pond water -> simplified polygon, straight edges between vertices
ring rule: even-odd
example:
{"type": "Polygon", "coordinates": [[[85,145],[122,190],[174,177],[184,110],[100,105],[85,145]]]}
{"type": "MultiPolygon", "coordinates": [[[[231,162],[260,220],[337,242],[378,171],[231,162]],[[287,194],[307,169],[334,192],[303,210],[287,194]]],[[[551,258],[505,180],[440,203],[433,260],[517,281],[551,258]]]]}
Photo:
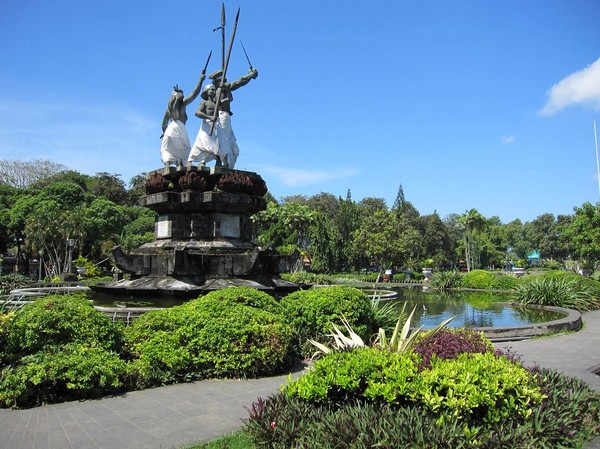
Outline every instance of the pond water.
{"type": "Polygon", "coordinates": [[[545,322],[562,318],[566,315],[559,312],[521,307],[505,303],[511,300],[511,295],[507,293],[487,292],[442,292],[430,291],[424,292],[420,287],[414,288],[394,288],[398,293],[398,297],[392,301],[401,308],[404,302],[408,303],[405,310],[408,314],[416,306],[415,316],[413,318],[413,326],[424,326],[424,328],[433,328],[446,319],[455,316],[447,327],[465,327],[469,328],[492,327],[512,327],[545,322]]]}
{"type": "MultiPolygon", "coordinates": [[[[401,308],[403,303],[407,303],[406,310],[408,314],[416,306],[415,315],[412,322],[413,326],[423,326],[427,328],[433,328],[446,319],[455,316],[447,327],[467,327],[471,328],[488,327],[512,327],[545,322],[563,318],[564,314],[558,312],[514,306],[507,303],[512,300],[510,294],[494,292],[444,292],[430,291],[424,292],[420,286],[413,287],[396,287],[392,289],[398,293],[397,297],[388,301],[401,308]]],[[[96,292],[89,292],[95,306],[132,308],[145,307],[169,307],[182,304],[184,300],[173,298],[161,298],[157,305],[156,298],[136,298],[117,297],[96,292]]]]}

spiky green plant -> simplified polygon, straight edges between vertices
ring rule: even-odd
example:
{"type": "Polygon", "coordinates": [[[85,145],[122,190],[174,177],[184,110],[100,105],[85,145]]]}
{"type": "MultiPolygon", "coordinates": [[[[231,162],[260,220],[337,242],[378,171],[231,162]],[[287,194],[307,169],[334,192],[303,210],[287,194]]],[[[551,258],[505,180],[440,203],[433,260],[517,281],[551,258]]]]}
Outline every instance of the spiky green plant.
{"type": "MultiPolygon", "coordinates": [[[[406,352],[412,350],[418,336],[423,331],[423,325],[411,332],[411,323],[417,306],[415,306],[409,316],[405,318],[406,303],[404,303],[396,323],[394,330],[390,339],[388,341],[385,329],[380,328],[372,346],[397,352],[406,352]]],[[[336,325],[332,323],[333,331],[329,336],[333,337],[334,341],[333,348],[314,340],[307,340],[318,349],[313,356],[313,359],[320,354],[328,354],[334,352],[347,351],[366,346],[365,342],[352,329],[350,325],[344,317],[342,317],[342,322],[348,333],[347,337],[336,325]]],[[[428,335],[435,335],[438,331],[446,326],[454,317],[445,320],[432,330],[428,331],[428,335]]]]}
{"type": "Polygon", "coordinates": [[[585,285],[577,282],[571,279],[567,279],[560,277],[544,277],[530,282],[518,285],[514,290],[514,296],[516,301],[522,304],[527,305],[557,306],[582,311],[594,309],[600,307],[600,299],[595,297],[591,289],[585,285]]]}
{"type": "Polygon", "coordinates": [[[431,277],[429,285],[430,288],[436,290],[444,290],[452,288],[456,288],[461,286],[462,278],[461,273],[455,270],[450,271],[446,271],[434,272],[431,277]]]}

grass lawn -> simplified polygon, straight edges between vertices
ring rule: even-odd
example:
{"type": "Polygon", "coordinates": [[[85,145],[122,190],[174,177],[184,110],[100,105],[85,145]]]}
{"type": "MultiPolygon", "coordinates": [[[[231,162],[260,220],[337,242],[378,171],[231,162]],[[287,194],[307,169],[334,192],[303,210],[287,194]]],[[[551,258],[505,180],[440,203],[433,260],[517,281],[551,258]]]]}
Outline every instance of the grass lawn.
{"type": "Polygon", "coordinates": [[[251,441],[249,435],[243,432],[240,432],[235,434],[218,438],[207,443],[203,443],[187,447],[186,449],[255,449],[255,445],[251,441]]]}

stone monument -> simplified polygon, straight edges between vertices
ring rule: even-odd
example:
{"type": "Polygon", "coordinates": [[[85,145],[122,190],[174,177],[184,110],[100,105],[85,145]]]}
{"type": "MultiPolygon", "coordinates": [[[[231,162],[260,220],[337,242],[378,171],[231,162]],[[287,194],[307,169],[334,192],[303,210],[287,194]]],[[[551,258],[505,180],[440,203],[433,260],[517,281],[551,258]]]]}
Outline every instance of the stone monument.
{"type": "MultiPolygon", "coordinates": [[[[214,167],[206,167],[207,157],[201,160],[190,156],[185,164],[181,157],[163,158],[164,167],[148,173],[145,188],[146,193],[140,204],[158,213],[155,225],[155,241],[143,245],[127,254],[119,246],[113,249],[114,262],[119,269],[129,274],[129,278],[96,285],[94,290],[117,295],[127,295],[193,297],[203,292],[235,286],[247,286],[268,291],[285,293],[299,289],[300,285],[281,280],[279,273],[289,271],[299,259],[299,255],[281,256],[272,250],[259,248],[252,241],[252,215],[267,208],[264,198],[268,188],[261,176],[256,173],[232,169],[238,154],[231,158],[232,145],[237,148],[229,120],[232,91],[256,78],[259,73],[250,65],[249,74],[232,83],[226,81],[227,68],[239,16],[238,10],[228,51],[225,57],[225,43],[223,37],[223,63],[221,69],[211,76],[213,83],[210,88],[211,105],[202,104],[202,114],[196,113],[203,121],[200,133],[206,134],[194,143],[211,141],[211,148],[200,148],[201,152],[210,153],[216,162],[214,167]],[[199,166],[193,165],[193,161],[201,161],[199,166]]],[[[184,108],[198,94],[206,70],[205,66],[199,83],[190,96],[184,97],[180,89],[175,91],[180,105],[165,120],[178,120],[179,131],[183,132],[186,117],[184,108]]],[[[224,37],[225,15],[223,6],[220,28],[224,37]]],[[[163,141],[161,155],[170,143],[163,141]]],[[[208,95],[203,95],[204,102],[208,101],[208,95]]],[[[163,131],[168,128],[163,120],[163,131]]]]}

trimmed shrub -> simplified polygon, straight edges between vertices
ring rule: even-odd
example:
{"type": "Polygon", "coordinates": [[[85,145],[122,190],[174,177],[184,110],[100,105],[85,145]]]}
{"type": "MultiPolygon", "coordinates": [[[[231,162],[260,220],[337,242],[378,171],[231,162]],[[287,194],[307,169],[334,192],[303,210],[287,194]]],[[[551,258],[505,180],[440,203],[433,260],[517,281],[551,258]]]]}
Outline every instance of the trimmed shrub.
{"type": "Polygon", "coordinates": [[[481,289],[487,289],[492,288],[494,281],[494,275],[487,271],[483,270],[472,270],[464,275],[462,278],[462,287],[466,288],[481,289]]]}
{"type": "Polygon", "coordinates": [[[280,314],[282,313],[282,309],[279,303],[270,295],[262,291],[253,288],[245,287],[235,287],[213,291],[203,296],[206,299],[213,299],[232,303],[243,304],[255,308],[268,311],[272,313],[280,314]]]}
{"type": "Polygon", "coordinates": [[[0,369],[4,366],[6,358],[6,342],[8,334],[8,328],[12,319],[14,318],[14,312],[10,312],[6,313],[0,310],[0,369]]]}
{"type": "Polygon", "coordinates": [[[312,402],[338,404],[351,400],[363,400],[392,405],[419,404],[433,413],[447,412],[474,422],[497,422],[507,418],[523,419],[531,415],[533,405],[541,403],[542,395],[533,376],[518,364],[490,353],[480,354],[460,354],[454,359],[443,360],[438,358],[431,359],[431,368],[418,372],[416,355],[409,353],[398,353],[368,349],[360,349],[352,352],[333,353],[317,361],[309,373],[290,383],[285,390],[288,395],[298,397],[312,402]]]}
{"type": "Polygon", "coordinates": [[[50,348],[57,347],[73,342],[118,351],[121,343],[119,328],[113,324],[109,317],[95,310],[91,304],[84,296],[76,295],[67,296],[50,296],[38,299],[21,309],[11,322],[8,331],[7,352],[14,357],[20,357],[50,348]]]}
{"type": "Polygon", "coordinates": [[[120,359],[118,355],[103,348],[87,346],[77,343],[68,343],[64,347],[39,352],[24,357],[17,363],[0,371],[0,407],[26,407],[77,399],[97,398],[124,390],[128,371],[126,362],[120,359]]]}
{"type": "Polygon", "coordinates": [[[140,385],[145,386],[215,377],[254,377],[279,373],[286,364],[292,333],[282,316],[241,303],[225,300],[215,295],[211,297],[206,296],[182,305],[163,310],[148,312],[137,319],[125,331],[126,344],[131,354],[140,385]]]}
{"type": "Polygon", "coordinates": [[[67,296],[50,296],[38,299],[21,309],[11,321],[8,327],[6,354],[10,360],[15,361],[22,357],[53,348],[59,348],[69,343],[77,343],[85,346],[96,347],[118,352],[121,346],[121,335],[117,326],[113,324],[109,317],[95,310],[91,304],[84,296],[76,295],[67,296]]]}
{"type": "Polygon", "coordinates": [[[461,423],[457,417],[444,416],[444,426],[436,421],[440,418],[417,406],[392,407],[385,404],[361,403],[352,402],[336,406],[325,404],[315,404],[281,393],[265,400],[259,399],[249,410],[249,417],[246,421],[244,430],[248,433],[257,448],[284,449],[292,448],[305,449],[328,449],[377,448],[389,449],[402,448],[416,449],[431,448],[458,448],[475,447],[465,444],[476,438],[468,438],[471,428],[461,423]]]}
{"type": "Polygon", "coordinates": [[[320,449],[341,449],[379,447],[387,449],[398,448],[420,449],[425,448],[471,448],[492,449],[581,447],[598,434],[600,419],[600,397],[582,382],[551,371],[543,370],[534,374],[545,397],[541,403],[534,407],[530,418],[524,420],[512,417],[489,423],[470,422],[447,411],[433,413],[419,404],[406,404],[400,407],[362,401],[353,401],[342,404],[316,404],[282,392],[265,400],[260,398],[250,407],[244,430],[249,434],[257,447],[277,449],[291,448],[313,449],[317,440],[320,449]]]}
{"type": "Polygon", "coordinates": [[[280,302],[285,316],[295,332],[294,341],[294,353],[306,358],[311,356],[314,350],[307,339],[312,339],[327,344],[326,335],[332,332],[332,323],[341,323],[341,317],[345,317],[353,329],[364,341],[368,341],[375,332],[374,314],[368,295],[358,289],[346,286],[334,286],[323,288],[316,288],[294,292],[284,297],[280,302]]]}

